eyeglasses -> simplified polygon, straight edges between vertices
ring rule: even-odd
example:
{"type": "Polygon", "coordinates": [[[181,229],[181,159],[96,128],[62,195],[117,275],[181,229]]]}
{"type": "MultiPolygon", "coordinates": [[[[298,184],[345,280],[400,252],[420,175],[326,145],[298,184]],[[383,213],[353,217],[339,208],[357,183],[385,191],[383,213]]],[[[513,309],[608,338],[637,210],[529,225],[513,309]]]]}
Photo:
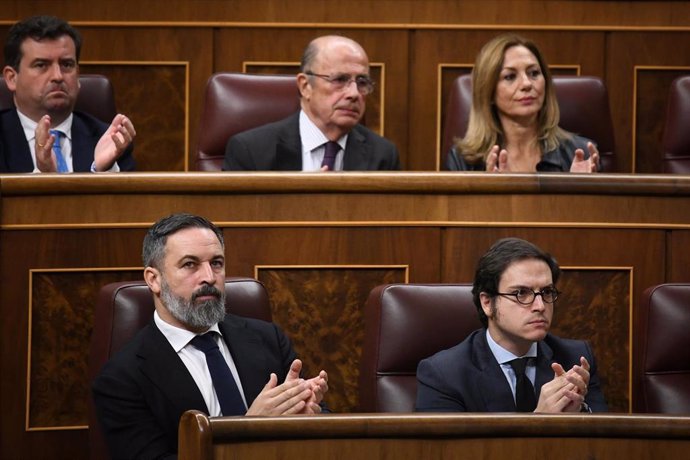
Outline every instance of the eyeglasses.
{"type": "Polygon", "coordinates": [[[555,287],[547,287],[538,292],[528,288],[520,288],[513,292],[509,293],[502,293],[498,292],[497,295],[503,296],[514,297],[519,304],[526,305],[531,305],[535,300],[537,295],[541,296],[544,303],[554,303],[557,299],[560,293],[555,287]]]}
{"type": "Polygon", "coordinates": [[[304,71],[306,75],[322,78],[332,84],[335,89],[339,91],[348,87],[354,81],[360,94],[367,95],[373,92],[375,84],[369,77],[361,75],[356,76],[352,76],[348,74],[338,74],[334,76],[314,73],[310,71],[304,71]]]}

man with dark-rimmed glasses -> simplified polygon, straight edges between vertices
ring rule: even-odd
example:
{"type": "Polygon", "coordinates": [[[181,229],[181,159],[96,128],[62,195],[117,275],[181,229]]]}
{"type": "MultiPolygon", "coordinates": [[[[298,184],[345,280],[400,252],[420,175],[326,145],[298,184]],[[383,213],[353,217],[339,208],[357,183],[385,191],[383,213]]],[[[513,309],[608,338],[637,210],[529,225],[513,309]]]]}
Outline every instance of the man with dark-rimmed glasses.
{"type": "Polygon", "coordinates": [[[398,151],[394,144],[360,124],[365,112],[367,96],[374,91],[375,86],[369,73],[369,62],[366,52],[358,43],[346,37],[329,35],[316,38],[305,48],[296,82],[300,97],[301,110],[283,120],[246,131],[232,137],[227,144],[223,169],[232,171],[251,170],[313,171],[370,170],[400,170],[398,151]]]}
{"type": "Polygon", "coordinates": [[[416,407],[418,411],[443,412],[459,411],[476,412],[538,412],[542,413],[607,411],[607,406],[600,385],[593,353],[586,342],[559,338],[549,334],[555,303],[560,295],[556,287],[560,272],[558,264],[551,256],[529,242],[516,238],[498,240],[480,259],[477,267],[472,293],[483,328],[472,333],[461,343],[420,362],[417,371],[418,389],[416,407]]]}

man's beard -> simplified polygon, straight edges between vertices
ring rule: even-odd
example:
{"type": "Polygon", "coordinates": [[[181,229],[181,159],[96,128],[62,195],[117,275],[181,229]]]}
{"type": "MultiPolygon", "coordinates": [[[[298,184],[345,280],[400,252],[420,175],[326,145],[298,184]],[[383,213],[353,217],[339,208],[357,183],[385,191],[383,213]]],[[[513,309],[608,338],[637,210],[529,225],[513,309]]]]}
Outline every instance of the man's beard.
{"type": "Polygon", "coordinates": [[[163,278],[161,286],[161,300],[173,317],[185,325],[193,329],[207,329],[224,319],[225,313],[225,292],[219,290],[212,286],[208,285],[203,286],[192,294],[191,299],[186,299],[182,297],[174,295],[165,280],[163,278]],[[216,298],[199,303],[195,302],[198,297],[211,295],[216,298]]]}

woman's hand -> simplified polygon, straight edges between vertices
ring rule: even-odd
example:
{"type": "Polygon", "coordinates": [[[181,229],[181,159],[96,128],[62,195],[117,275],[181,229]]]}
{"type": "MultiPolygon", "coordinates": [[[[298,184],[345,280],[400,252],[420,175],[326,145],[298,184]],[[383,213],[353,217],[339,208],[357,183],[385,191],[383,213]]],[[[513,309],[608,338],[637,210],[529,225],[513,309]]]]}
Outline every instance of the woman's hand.
{"type": "Polygon", "coordinates": [[[508,163],[508,152],[504,148],[502,151],[498,145],[494,145],[491,150],[487,156],[486,161],[486,172],[509,172],[508,163]]]}
{"type": "Polygon", "coordinates": [[[598,171],[599,163],[599,153],[596,147],[592,142],[588,142],[587,147],[590,154],[588,159],[584,159],[584,151],[578,148],[575,152],[575,156],[571,165],[570,172],[581,173],[593,173],[598,171]]]}

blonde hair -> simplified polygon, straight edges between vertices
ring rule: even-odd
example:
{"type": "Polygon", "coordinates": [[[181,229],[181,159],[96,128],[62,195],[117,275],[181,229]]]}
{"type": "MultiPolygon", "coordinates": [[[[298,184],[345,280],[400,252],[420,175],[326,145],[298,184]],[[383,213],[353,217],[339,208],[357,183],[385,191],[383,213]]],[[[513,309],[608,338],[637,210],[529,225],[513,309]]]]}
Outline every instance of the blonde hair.
{"type": "Polygon", "coordinates": [[[557,148],[561,141],[570,137],[569,133],[558,126],[560,114],[551,76],[547,63],[534,42],[515,34],[504,34],[494,38],[483,46],[477,57],[472,73],[472,102],[467,131],[464,138],[455,140],[456,147],[468,164],[475,164],[485,159],[493,145],[502,145],[505,141],[503,129],[494,102],[496,89],[504,61],[505,51],[515,46],[524,46],[535,56],[541,68],[545,82],[545,99],[538,116],[538,139],[543,151],[549,151],[557,148]]]}

